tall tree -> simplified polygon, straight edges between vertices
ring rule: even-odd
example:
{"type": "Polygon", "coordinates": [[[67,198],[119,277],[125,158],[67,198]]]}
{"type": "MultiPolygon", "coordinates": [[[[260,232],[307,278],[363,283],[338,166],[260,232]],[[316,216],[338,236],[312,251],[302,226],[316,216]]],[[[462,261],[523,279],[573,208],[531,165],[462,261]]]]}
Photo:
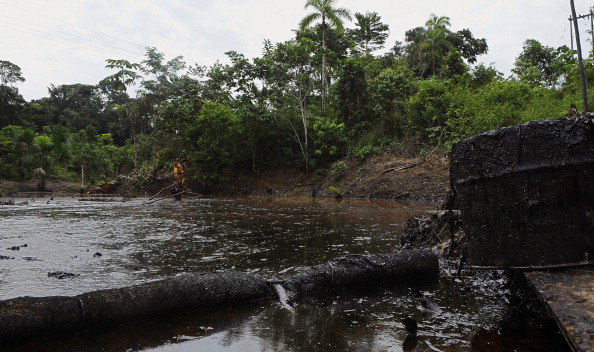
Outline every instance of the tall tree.
{"type": "Polygon", "coordinates": [[[241,122],[235,113],[228,107],[222,104],[209,102],[204,104],[202,108],[198,114],[183,132],[185,139],[185,151],[190,157],[190,161],[195,167],[195,174],[194,179],[200,181],[203,189],[207,190],[226,179],[225,169],[232,166],[241,153],[241,122]]]}
{"type": "Polygon", "coordinates": [[[365,14],[357,13],[355,14],[356,22],[356,28],[350,31],[350,35],[363,53],[368,54],[375,50],[383,48],[385,41],[389,35],[389,26],[381,22],[381,18],[377,12],[368,12],[365,14]]]}
{"type": "Polygon", "coordinates": [[[98,91],[97,86],[84,84],[73,84],[69,85],[61,85],[57,86],[51,85],[48,89],[49,97],[49,101],[53,106],[54,115],[53,120],[54,124],[59,124],[67,127],[72,131],[77,131],[91,125],[103,134],[107,129],[107,125],[103,113],[104,104],[98,91]]]}
{"type": "Polygon", "coordinates": [[[134,146],[135,156],[134,160],[137,164],[145,161],[146,153],[140,153],[139,149],[150,149],[150,163],[155,166],[161,150],[155,148],[157,140],[170,140],[181,127],[177,125],[177,121],[165,121],[178,116],[176,109],[182,105],[187,106],[181,97],[190,83],[186,76],[180,74],[180,71],[187,67],[181,55],[167,61],[164,54],[153,47],[148,47],[145,55],[145,59],[138,64],[134,64],[124,60],[107,60],[109,68],[120,69],[117,73],[104,79],[104,83],[111,84],[117,89],[124,89],[137,82],[139,86],[136,99],[132,99],[123,105],[128,121],[130,137],[134,146]],[[161,131],[161,135],[154,134],[161,131]],[[145,145],[139,143],[141,139],[145,145]]]}
{"type": "Polygon", "coordinates": [[[17,88],[9,86],[4,85],[0,85],[0,128],[5,126],[12,125],[18,125],[22,122],[20,117],[20,113],[25,105],[25,101],[19,93],[17,88]]]}
{"type": "Polygon", "coordinates": [[[132,63],[127,60],[123,60],[107,59],[106,61],[107,63],[106,68],[113,69],[119,69],[118,72],[105,78],[100,82],[105,86],[109,85],[115,90],[125,91],[131,85],[135,83],[135,81],[142,77],[136,72],[142,68],[141,64],[132,63]]]}
{"type": "Polygon", "coordinates": [[[340,32],[344,32],[343,19],[351,19],[350,11],[344,8],[338,8],[334,7],[336,0],[306,0],[305,9],[312,7],[314,12],[313,12],[305,16],[300,23],[300,29],[304,29],[310,26],[319,20],[321,24],[322,40],[322,50],[323,48],[321,77],[322,85],[322,111],[325,111],[325,98],[327,90],[326,65],[326,33],[329,27],[334,27],[340,32]]]}
{"type": "Polygon", "coordinates": [[[18,82],[24,82],[25,80],[22,75],[20,67],[8,61],[0,60],[0,85],[7,85],[12,84],[18,82]]]}
{"type": "Polygon", "coordinates": [[[437,61],[439,53],[443,52],[442,48],[453,45],[446,39],[448,29],[451,25],[449,17],[443,16],[438,17],[438,16],[432,13],[430,18],[426,23],[427,35],[425,43],[421,47],[422,52],[428,53],[430,57],[429,62],[430,62],[432,74],[435,75],[436,71],[437,61]]]}
{"type": "Polygon", "coordinates": [[[455,32],[449,31],[450,21],[448,17],[439,17],[432,13],[430,20],[425,23],[425,27],[418,27],[405,32],[406,46],[406,54],[411,68],[420,76],[426,78],[431,75],[451,76],[467,72],[468,68],[465,63],[464,59],[471,64],[475,63],[478,55],[484,54],[489,50],[485,39],[476,39],[468,29],[455,32]]]}
{"type": "Polygon", "coordinates": [[[450,41],[456,49],[460,51],[464,59],[465,59],[472,64],[476,63],[477,59],[476,56],[487,53],[488,47],[485,38],[479,39],[474,38],[474,37],[469,29],[464,29],[454,33],[450,33],[447,37],[448,41],[450,41]]]}
{"type": "Polygon", "coordinates": [[[13,83],[26,81],[22,76],[20,67],[8,61],[0,60],[0,127],[6,126],[12,124],[20,124],[19,113],[22,109],[25,102],[23,98],[19,93],[18,89],[12,86],[13,83]]]}
{"type": "Polygon", "coordinates": [[[261,59],[256,60],[256,64],[263,73],[262,79],[271,93],[270,98],[276,113],[288,122],[294,138],[298,144],[304,159],[306,173],[309,169],[310,155],[309,140],[311,111],[308,103],[314,91],[315,70],[310,53],[311,53],[316,43],[306,38],[280,43],[274,46],[266,42],[265,53],[261,59]]]}
{"type": "Polygon", "coordinates": [[[529,39],[524,42],[523,50],[516,59],[512,71],[521,81],[536,86],[543,86],[551,88],[557,86],[576,64],[573,51],[571,51],[565,45],[556,49],[543,45],[535,39],[529,39]]]}

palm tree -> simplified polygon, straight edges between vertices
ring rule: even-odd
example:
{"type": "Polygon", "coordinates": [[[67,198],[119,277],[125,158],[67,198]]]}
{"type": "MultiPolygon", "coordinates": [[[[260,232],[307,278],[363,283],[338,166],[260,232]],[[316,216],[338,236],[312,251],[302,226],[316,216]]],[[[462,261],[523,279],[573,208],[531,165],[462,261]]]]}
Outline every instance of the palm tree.
{"type": "Polygon", "coordinates": [[[447,27],[451,26],[450,19],[449,17],[443,16],[438,17],[438,16],[432,13],[430,18],[426,23],[426,40],[420,47],[421,52],[429,51],[430,57],[430,62],[432,69],[432,74],[435,75],[436,71],[437,52],[444,46],[449,47],[445,50],[447,51],[452,44],[447,39],[448,30],[447,27]]]}
{"type": "Polygon", "coordinates": [[[28,167],[32,164],[34,164],[33,160],[34,148],[37,135],[33,130],[29,128],[25,128],[18,132],[14,140],[19,150],[21,159],[21,167],[28,167]]]}
{"type": "Polygon", "coordinates": [[[344,8],[334,8],[336,0],[306,0],[305,9],[312,7],[314,11],[302,19],[300,23],[300,29],[304,30],[315,22],[320,21],[321,23],[322,39],[322,47],[323,51],[322,60],[322,70],[321,74],[322,86],[322,111],[325,111],[326,78],[326,32],[329,27],[334,27],[340,32],[344,31],[343,23],[342,19],[351,19],[350,12],[344,8]]]}

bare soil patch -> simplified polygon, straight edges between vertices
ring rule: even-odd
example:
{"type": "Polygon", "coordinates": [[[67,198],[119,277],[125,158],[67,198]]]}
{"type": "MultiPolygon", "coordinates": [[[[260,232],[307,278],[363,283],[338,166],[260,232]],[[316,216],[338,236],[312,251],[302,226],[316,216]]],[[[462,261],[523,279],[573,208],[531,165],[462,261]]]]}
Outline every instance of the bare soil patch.
{"type": "MultiPolygon", "coordinates": [[[[2,179],[0,181],[0,196],[5,197],[9,197],[14,195],[17,193],[37,192],[37,186],[39,181],[36,179],[21,181],[14,181],[2,179]]],[[[46,189],[48,193],[79,193],[81,188],[81,184],[65,180],[51,178],[46,180],[46,189]]]]}
{"type": "Polygon", "coordinates": [[[331,186],[340,190],[345,197],[364,198],[397,199],[422,199],[433,200],[444,198],[449,191],[449,160],[444,157],[436,156],[428,158],[403,158],[393,155],[385,154],[364,162],[355,162],[348,165],[349,170],[339,177],[330,177],[323,182],[325,191],[331,186]]]}
{"type": "Polygon", "coordinates": [[[385,154],[364,161],[352,160],[346,162],[346,166],[341,172],[330,175],[314,183],[312,177],[295,170],[281,170],[267,171],[258,176],[248,174],[235,177],[223,191],[228,194],[311,196],[314,189],[317,196],[324,197],[333,197],[334,193],[329,188],[334,187],[346,198],[406,199],[421,200],[439,200],[444,199],[449,191],[449,160],[443,156],[405,158],[391,154],[385,154]]]}

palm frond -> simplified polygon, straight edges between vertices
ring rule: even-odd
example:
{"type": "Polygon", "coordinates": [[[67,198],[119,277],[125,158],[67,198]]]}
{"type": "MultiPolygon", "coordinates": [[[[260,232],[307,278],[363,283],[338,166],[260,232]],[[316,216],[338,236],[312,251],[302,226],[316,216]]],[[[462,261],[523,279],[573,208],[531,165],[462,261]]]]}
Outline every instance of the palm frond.
{"type": "Polygon", "coordinates": [[[300,26],[300,29],[304,29],[308,27],[313,23],[321,18],[323,16],[319,13],[315,12],[309,14],[302,19],[299,26],[300,26]]]}

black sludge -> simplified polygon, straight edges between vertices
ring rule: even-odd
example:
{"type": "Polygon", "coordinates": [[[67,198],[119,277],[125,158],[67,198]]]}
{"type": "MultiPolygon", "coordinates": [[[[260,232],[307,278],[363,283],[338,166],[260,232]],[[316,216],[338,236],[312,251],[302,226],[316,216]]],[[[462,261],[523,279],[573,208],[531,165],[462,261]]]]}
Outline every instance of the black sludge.
{"type": "Polygon", "coordinates": [[[331,260],[324,264],[316,266],[305,272],[296,275],[284,281],[283,285],[288,293],[290,300],[297,300],[303,295],[351,287],[368,288],[380,285],[403,285],[411,283],[436,279],[439,275],[439,265],[437,256],[432,252],[416,250],[408,250],[391,254],[379,255],[346,255],[331,260]]]}
{"type": "Polygon", "coordinates": [[[464,230],[468,237],[468,263],[474,267],[527,269],[540,268],[551,268],[592,263],[594,246],[594,125],[588,117],[535,121],[490,131],[459,141],[452,146],[451,179],[460,207],[464,230]]]}
{"type": "Polygon", "coordinates": [[[61,296],[51,297],[22,297],[0,302],[0,342],[38,337],[61,333],[70,333],[84,329],[179,312],[228,306],[275,297],[273,292],[265,282],[246,274],[229,272],[209,273],[187,274],[153,282],[126,287],[91,292],[72,297],[61,296]]]}

